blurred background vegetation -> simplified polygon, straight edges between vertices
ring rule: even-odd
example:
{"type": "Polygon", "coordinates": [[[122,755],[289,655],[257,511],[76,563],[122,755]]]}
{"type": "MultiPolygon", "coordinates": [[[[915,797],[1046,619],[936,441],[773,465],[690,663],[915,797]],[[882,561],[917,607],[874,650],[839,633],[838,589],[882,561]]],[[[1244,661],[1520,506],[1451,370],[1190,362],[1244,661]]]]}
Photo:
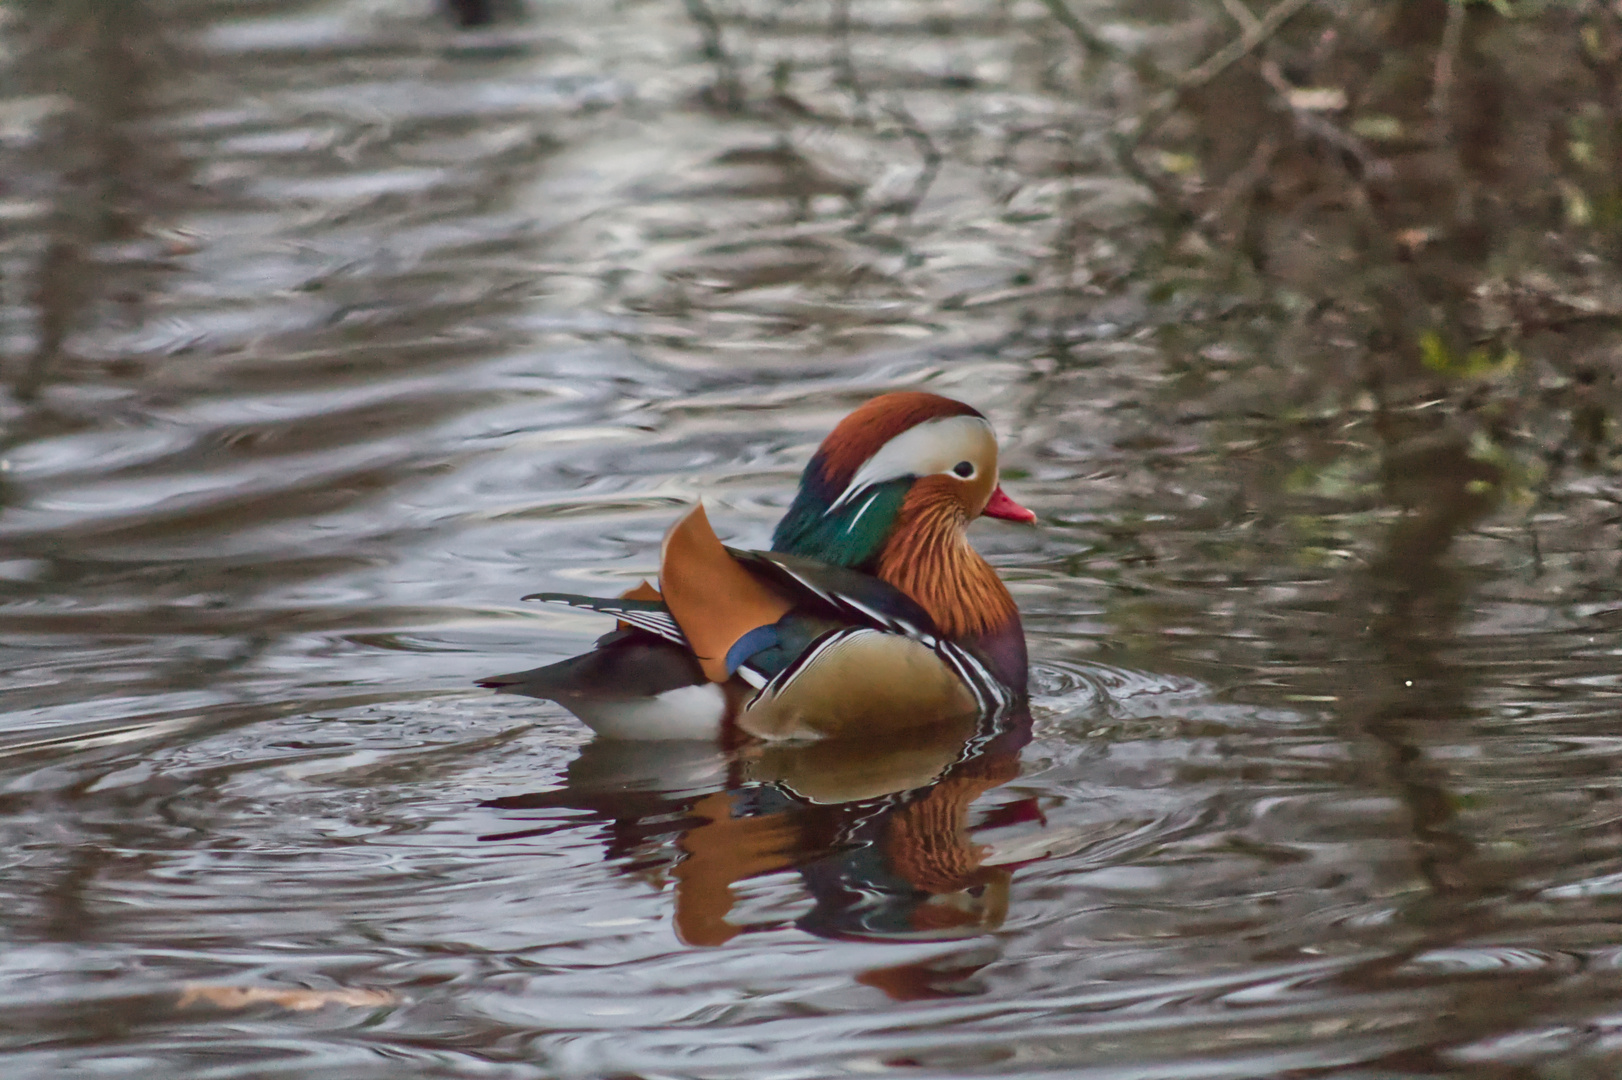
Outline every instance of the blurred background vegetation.
{"type": "MultiPolygon", "coordinates": [[[[1610,457],[1622,295],[1617,269],[1622,220],[1622,4],[1583,1],[1391,0],[1339,3],[1162,0],[1116,5],[1060,0],[941,11],[931,28],[944,37],[1001,36],[1019,41],[1021,88],[1044,93],[1052,115],[990,134],[932,127],[899,109],[903,85],[850,45],[857,20],[882,17],[882,4],[736,4],[691,0],[686,5],[717,74],[706,100],[714,107],[882,130],[918,144],[923,189],[943,162],[958,159],[1000,182],[1005,216],[1017,217],[1045,196],[1054,222],[1020,280],[1045,298],[1023,314],[1063,362],[1075,359],[1069,343],[1088,336],[1101,308],[1133,311],[1166,350],[1172,378],[1192,391],[1224,384],[1208,399],[1248,436],[1271,442],[1298,434],[1310,444],[1269,463],[1286,476],[1281,493],[1404,507],[1417,518],[1393,539],[1392,563],[1433,562],[1455,530],[1507,502],[1524,516],[1566,471],[1605,469],[1610,457]],[[1087,213],[1100,173],[1132,180],[1149,197],[1133,232],[1087,213]],[[822,56],[771,51],[754,32],[787,19],[812,29],[824,24],[822,56]],[[804,96],[806,83],[841,91],[804,96]]],[[[910,211],[925,194],[914,189],[890,204],[866,205],[857,218],[910,211]]]]}
{"type": "MultiPolygon", "coordinates": [[[[858,351],[907,317],[928,328],[968,324],[1030,362],[1059,399],[1075,373],[1104,367],[1138,382],[1116,410],[1101,470],[1129,471],[1143,499],[1095,543],[1096,566],[1155,560],[1154,517],[1175,506],[1210,520],[1200,543],[1227,565],[1263,564],[1285,549],[1303,564],[1350,565],[1377,589],[1440,574],[1461,531],[1496,528],[1500,568],[1564,588],[1605,589],[1615,567],[1617,497],[1589,479],[1612,472],[1622,296],[1622,4],[1597,0],[963,0],[927,6],[866,0],[641,0],[603,8],[603,27],[663,10],[692,66],[681,107],[747,133],[708,159],[702,180],[656,198],[751,205],[744,233],[712,236],[651,267],[637,257],[594,265],[610,309],[679,324],[692,349],[805,336],[807,349],[858,351]],[[978,245],[995,253],[956,277],[941,253],[978,245]]],[[[154,365],[136,349],[92,346],[116,327],[137,325],[197,243],[176,221],[199,206],[228,206],[252,177],[206,168],[165,133],[164,111],[202,104],[233,71],[183,31],[240,11],[226,0],[12,0],[3,8],[13,137],[0,143],[13,199],[2,262],[9,325],[3,368],[19,402],[30,402],[55,380],[137,380],[154,365]]],[[[556,12],[515,0],[443,0],[436,6],[374,1],[363,16],[429,48],[500,53],[496,32],[523,23],[544,34],[556,12]]],[[[394,130],[360,125],[322,150],[359,168],[394,130]]],[[[324,331],[327,346],[376,344],[382,318],[324,331]]],[[[253,75],[265,85],[302,79],[294,46],[253,75]]],[[[510,197],[499,169],[461,195],[475,204],[510,197]]],[[[510,160],[531,160],[560,138],[556,128],[529,132],[510,160]]],[[[11,415],[12,446],[41,431],[27,410],[11,415]]],[[[443,310],[442,334],[469,311],[443,310]]]]}
{"type": "MultiPolygon", "coordinates": [[[[1013,41],[1011,79],[995,90],[1041,100],[998,128],[939,115],[919,120],[901,104],[919,85],[869,50],[884,4],[742,4],[689,0],[686,6],[716,76],[704,99],[711,108],[775,117],[787,131],[808,123],[866,129],[915,145],[921,164],[914,187],[885,199],[857,190],[851,213],[860,229],[915,211],[941,168],[973,168],[993,190],[1003,222],[1042,223],[1024,234],[1032,257],[1012,278],[1023,333],[1043,338],[1058,366],[1122,362],[1091,349],[1103,322],[1129,324],[1128,340],[1150,342],[1163,393],[1122,445],[1150,455],[1197,429],[1216,466],[1184,476],[1231,522],[1251,518],[1250,539],[1229,532],[1228,564],[1261,563],[1280,548],[1332,563],[1349,559],[1376,591],[1397,588],[1396,621],[1409,627],[1416,597],[1448,596],[1445,556],[1461,533],[1492,518],[1516,548],[1498,567],[1550,583],[1545,556],[1603,593],[1615,568],[1615,497],[1580,480],[1611,473],[1622,311],[1622,5],[1596,0],[1371,0],[1367,2],[1176,0],[1114,4],[1076,0],[943,6],[930,25],[943,38],[1013,41]],[[801,30],[792,49],[769,37],[788,21],[801,30]]],[[[971,66],[938,78],[991,92],[971,66]]]]}

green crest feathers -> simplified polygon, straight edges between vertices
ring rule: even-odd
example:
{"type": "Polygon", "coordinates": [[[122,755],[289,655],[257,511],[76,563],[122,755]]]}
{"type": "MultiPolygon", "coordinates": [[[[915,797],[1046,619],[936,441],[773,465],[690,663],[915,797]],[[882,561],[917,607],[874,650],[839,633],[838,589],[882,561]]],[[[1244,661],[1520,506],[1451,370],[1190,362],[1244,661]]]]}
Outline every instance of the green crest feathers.
{"type": "Polygon", "coordinates": [[[833,511],[803,489],[774,534],[773,550],[854,569],[864,568],[877,556],[894,526],[912,480],[907,477],[872,486],[833,511]]]}

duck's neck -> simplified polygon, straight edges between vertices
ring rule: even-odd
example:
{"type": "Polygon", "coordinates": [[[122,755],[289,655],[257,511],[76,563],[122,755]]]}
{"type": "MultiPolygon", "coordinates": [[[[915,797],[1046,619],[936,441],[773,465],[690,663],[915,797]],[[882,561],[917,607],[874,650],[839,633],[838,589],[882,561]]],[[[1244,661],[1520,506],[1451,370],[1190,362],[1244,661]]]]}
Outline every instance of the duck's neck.
{"type": "Polygon", "coordinates": [[[876,559],[875,575],[911,597],[930,614],[940,632],[953,639],[984,639],[1004,633],[1011,626],[1019,634],[1019,614],[1011,596],[991,566],[969,544],[964,532],[966,524],[962,508],[955,500],[923,497],[916,491],[904,501],[898,520],[876,559]]]}
{"type": "MultiPolygon", "coordinates": [[[[794,502],[777,527],[773,537],[772,550],[814,559],[837,566],[868,571],[889,534],[906,495],[909,481],[904,479],[874,486],[835,510],[830,504],[831,499],[812,479],[803,482],[794,502]]],[[[808,478],[813,475],[815,469],[807,469],[808,478]]]]}

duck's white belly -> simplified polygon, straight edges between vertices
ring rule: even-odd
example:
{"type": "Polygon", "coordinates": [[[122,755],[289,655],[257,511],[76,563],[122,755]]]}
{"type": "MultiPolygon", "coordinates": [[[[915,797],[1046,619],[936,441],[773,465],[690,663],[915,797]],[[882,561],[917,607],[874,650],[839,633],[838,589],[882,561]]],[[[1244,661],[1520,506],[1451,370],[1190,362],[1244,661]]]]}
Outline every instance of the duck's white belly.
{"type": "Polygon", "coordinates": [[[623,699],[577,699],[565,703],[570,710],[601,737],[628,740],[715,740],[721,735],[728,708],[727,696],[721,684],[708,683],[680,687],[652,697],[623,699]]]}

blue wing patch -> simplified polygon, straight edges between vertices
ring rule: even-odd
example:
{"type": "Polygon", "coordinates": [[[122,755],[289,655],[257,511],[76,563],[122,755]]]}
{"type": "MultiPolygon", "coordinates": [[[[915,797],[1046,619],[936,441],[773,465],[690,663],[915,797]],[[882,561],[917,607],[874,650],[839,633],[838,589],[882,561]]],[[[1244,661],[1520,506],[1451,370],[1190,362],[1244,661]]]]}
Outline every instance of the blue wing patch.
{"type": "Polygon", "coordinates": [[[761,651],[775,647],[781,644],[776,624],[768,624],[756,628],[741,636],[729,649],[725,658],[726,668],[728,675],[734,674],[752,657],[761,651]]]}

